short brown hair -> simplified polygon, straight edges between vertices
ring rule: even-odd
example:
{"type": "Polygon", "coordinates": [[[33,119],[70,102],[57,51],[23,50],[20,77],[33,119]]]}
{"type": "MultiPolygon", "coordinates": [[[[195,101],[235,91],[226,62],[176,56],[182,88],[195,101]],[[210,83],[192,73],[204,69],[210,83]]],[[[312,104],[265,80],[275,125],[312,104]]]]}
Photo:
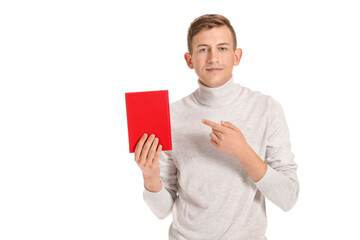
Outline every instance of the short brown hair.
{"type": "Polygon", "coordinates": [[[192,54],[193,49],[192,48],[192,40],[195,35],[199,33],[202,29],[207,28],[205,29],[210,29],[214,27],[227,26],[230,30],[232,34],[234,42],[234,51],[236,48],[237,44],[236,35],[234,30],[230,23],[230,21],[225,17],[221,15],[215,14],[205,14],[195,19],[191,24],[188,30],[187,40],[188,48],[189,53],[192,54]]]}

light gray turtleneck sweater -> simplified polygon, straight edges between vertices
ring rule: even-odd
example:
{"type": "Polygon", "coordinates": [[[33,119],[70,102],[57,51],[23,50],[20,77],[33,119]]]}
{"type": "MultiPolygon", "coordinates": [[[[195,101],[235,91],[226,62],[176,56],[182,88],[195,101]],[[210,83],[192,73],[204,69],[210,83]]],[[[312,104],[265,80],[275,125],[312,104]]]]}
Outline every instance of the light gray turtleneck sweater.
{"type": "Polygon", "coordinates": [[[160,192],[150,192],[144,188],[143,196],[146,203],[152,211],[158,218],[162,219],[172,213],[173,221],[169,230],[169,239],[174,240],[243,240],[264,240],[267,224],[265,205],[265,197],[285,211],[293,207],[298,198],[299,186],[296,172],[297,168],[291,148],[289,131],[281,105],[270,96],[249,89],[238,84],[232,78],[219,88],[208,88],[198,80],[199,87],[196,91],[180,100],[170,104],[171,125],[173,151],[162,151],[159,163],[160,169],[160,176],[163,187],[160,192]],[[258,155],[268,166],[265,176],[258,182],[253,181],[236,158],[219,150],[211,144],[209,135],[212,130],[200,121],[205,118],[218,123],[222,120],[231,122],[242,131],[248,143],[258,155]]]}

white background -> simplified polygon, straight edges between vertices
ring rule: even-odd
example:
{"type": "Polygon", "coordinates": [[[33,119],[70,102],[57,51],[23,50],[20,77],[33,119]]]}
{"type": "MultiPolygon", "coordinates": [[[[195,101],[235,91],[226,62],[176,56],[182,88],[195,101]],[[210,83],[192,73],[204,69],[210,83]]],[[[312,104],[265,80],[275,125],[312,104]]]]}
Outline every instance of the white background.
{"type": "Polygon", "coordinates": [[[243,56],[239,66],[234,69],[235,82],[254,90],[270,95],[281,103],[289,126],[295,159],[299,166],[300,196],[296,206],[288,213],[267,201],[268,222],[267,239],[360,239],[359,226],[359,123],[360,38],[359,34],[360,10],[355,1],[208,1],[134,1],[126,3],[119,1],[0,1],[0,239],[167,239],[171,216],[160,222],[143,201],[143,182],[140,170],[134,161],[134,156],[128,152],[128,139],[124,92],[169,89],[171,103],[194,91],[198,87],[195,72],[187,68],[183,56],[186,51],[186,34],[191,21],[202,14],[219,13],[229,18],[237,33],[239,47],[243,49],[243,56]]]}

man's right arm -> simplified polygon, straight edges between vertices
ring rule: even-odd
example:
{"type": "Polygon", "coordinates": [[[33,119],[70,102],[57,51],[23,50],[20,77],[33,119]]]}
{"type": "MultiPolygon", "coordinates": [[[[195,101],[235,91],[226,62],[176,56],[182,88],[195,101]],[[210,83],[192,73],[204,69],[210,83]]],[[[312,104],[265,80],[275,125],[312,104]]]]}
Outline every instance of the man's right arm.
{"type": "Polygon", "coordinates": [[[157,146],[159,140],[152,134],[148,139],[145,133],[140,139],[135,149],[135,160],[143,173],[144,183],[144,187],[143,196],[146,203],[154,214],[160,219],[163,219],[168,216],[171,212],[176,195],[177,189],[177,170],[173,162],[171,155],[168,151],[162,152],[162,145],[157,146]]]}
{"type": "Polygon", "coordinates": [[[162,183],[160,179],[160,177],[152,178],[150,178],[144,177],[144,185],[145,189],[149,191],[150,192],[159,192],[162,188],[162,183]]]}
{"type": "Polygon", "coordinates": [[[160,174],[160,178],[147,181],[144,178],[144,187],[143,196],[144,200],[153,213],[160,219],[163,219],[170,215],[172,211],[173,205],[177,195],[178,182],[177,179],[177,169],[172,159],[170,151],[161,152],[159,164],[161,170],[160,174]]]}

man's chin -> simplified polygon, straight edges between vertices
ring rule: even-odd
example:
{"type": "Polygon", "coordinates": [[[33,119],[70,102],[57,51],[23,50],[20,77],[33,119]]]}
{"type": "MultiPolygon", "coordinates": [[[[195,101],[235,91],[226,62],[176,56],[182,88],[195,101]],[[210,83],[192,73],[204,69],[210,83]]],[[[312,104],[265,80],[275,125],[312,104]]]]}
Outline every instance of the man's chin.
{"type": "Polygon", "coordinates": [[[202,84],[208,87],[215,88],[219,87],[226,83],[227,81],[220,78],[205,78],[207,79],[203,79],[201,80],[199,79],[202,84]]]}

